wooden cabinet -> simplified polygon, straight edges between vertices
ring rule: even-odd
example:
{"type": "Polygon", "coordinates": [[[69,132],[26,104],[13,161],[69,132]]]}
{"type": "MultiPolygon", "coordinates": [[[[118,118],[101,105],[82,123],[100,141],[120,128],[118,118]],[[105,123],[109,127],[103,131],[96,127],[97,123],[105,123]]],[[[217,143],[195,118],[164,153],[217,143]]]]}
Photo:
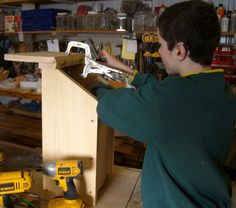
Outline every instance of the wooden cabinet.
{"type": "MultiPolygon", "coordinates": [[[[84,59],[82,54],[65,55],[64,53],[46,52],[33,52],[35,53],[13,54],[5,54],[5,60],[12,61],[18,61],[38,63],[39,67],[42,71],[42,143],[43,161],[45,162],[57,159],[81,159],[83,162],[84,174],[80,181],[80,195],[87,204],[95,205],[99,191],[105,182],[108,175],[110,175],[113,167],[113,130],[99,122],[96,111],[97,100],[86,88],[90,79],[84,79],[80,76],[84,59]]],[[[44,188],[53,191],[56,195],[59,191],[52,181],[45,179],[44,188]]]]}

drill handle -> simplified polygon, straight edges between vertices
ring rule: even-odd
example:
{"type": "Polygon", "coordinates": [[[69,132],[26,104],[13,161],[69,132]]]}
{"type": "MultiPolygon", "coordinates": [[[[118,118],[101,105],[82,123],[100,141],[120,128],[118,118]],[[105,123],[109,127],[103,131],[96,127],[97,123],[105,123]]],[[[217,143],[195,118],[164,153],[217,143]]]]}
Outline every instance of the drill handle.
{"type": "Polygon", "coordinates": [[[64,191],[64,198],[70,200],[78,199],[77,198],[78,196],[76,188],[72,177],[68,177],[67,179],[66,177],[66,181],[67,191],[64,191]]]}

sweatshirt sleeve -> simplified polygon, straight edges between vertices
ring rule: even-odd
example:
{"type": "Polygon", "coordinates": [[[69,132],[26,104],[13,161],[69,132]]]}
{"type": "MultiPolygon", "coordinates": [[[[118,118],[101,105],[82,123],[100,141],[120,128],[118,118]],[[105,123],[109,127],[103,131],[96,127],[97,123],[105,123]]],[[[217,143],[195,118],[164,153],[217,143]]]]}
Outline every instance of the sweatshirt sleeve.
{"type": "Polygon", "coordinates": [[[96,91],[98,99],[97,113],[102,122],[115,129],[135,139],[145,143],[152,143],[156,141],[156,136],[158,133],[158,127],[160,122],[159,117],[158,107],[155,105],[159,105],[155,101],[155,95],[153,87],[151,83],[145,84],[151,77],[147,76],[143,76],[139,78],[139,74],[133,81],[136,85],[137,90],[125,88],[112,89],[98,88],[96,91]],[[137,88],[138,85],[143,85],[141,87],[137,88]]]}
{"type": "Polygon", "coordinates": [[[143,74],[139,73],[141,72],[135,71],[134,75],[131,79],[131,80],[130,84],[135,87],[138,88],[143,85],[148,83],[153,84],[155,84],[157,81],[155,77],[151,74],[147,73],[143,74]]]}

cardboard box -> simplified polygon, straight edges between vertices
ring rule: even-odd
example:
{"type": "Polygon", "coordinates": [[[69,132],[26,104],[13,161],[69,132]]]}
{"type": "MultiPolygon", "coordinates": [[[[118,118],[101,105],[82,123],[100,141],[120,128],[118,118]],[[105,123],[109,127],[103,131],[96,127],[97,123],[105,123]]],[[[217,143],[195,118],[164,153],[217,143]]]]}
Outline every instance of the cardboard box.
{"type": "Polygon", "coordinates": [[[5,31],[8,32],[17,32],[21,31],[21,16],[16,16],[10,15],[12,16],[5,16],[5,31]]]}

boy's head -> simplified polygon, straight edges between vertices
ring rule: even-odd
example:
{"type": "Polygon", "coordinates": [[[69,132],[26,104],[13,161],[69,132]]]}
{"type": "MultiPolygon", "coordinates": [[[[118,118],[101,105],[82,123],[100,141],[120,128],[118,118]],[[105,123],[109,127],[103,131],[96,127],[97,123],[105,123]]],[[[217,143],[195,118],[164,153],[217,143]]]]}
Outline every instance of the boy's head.
{"type": "Polygon", "coordinates": [[[159,19],[157,25],[159,32],[161,36],[167,43],[169,51],[173,49],[178,42],[183,42],[191,60],[204,66],[210,65],[212,60],[213,54],[219,42],[221,32],[220,27],[219,21],[215,10],[213,5],[203,1],[199,0],[191,0],[175,4],[166,9],[162,14],[159,19]]]}

